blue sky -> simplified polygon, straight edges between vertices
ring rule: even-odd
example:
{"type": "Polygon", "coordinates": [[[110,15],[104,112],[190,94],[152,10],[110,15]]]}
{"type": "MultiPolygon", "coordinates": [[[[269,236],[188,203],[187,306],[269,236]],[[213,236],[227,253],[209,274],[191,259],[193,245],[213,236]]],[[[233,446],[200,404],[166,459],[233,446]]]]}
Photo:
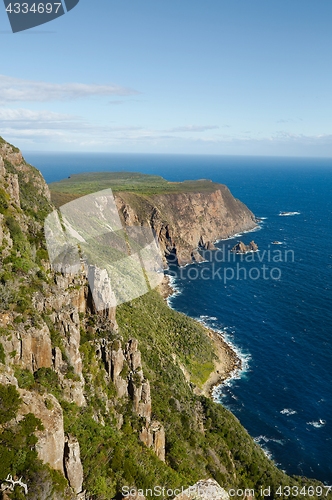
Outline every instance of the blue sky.
{"type": "Polygon", "coordinates": [[[71,12],[45,25],[12,35],[4,7],[0,7],[1,66],[0,71],[0,135],[25,151],[82,151],[313,156],[332,156],[332,4],[331,0],[188,0],[81,0],[71,12]]]}

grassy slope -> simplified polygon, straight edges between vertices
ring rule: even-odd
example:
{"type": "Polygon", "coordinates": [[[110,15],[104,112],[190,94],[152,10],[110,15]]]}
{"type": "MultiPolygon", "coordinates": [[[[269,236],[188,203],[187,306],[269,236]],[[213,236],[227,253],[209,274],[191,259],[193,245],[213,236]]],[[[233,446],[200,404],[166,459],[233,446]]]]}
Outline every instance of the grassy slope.
{"type": "MultiPolygon", "coordinates": [[[[222,406],[202,396],[195,396],[174,359],[174,353],[191,374],[195,374],[196,364],[206,363],[211,357],[211,347],[202,326],[184,315],[171,310],[155,290],[144,296],[117,308],[117,318],[121,334],[125,340],[132,336],[136,337],[139,341],[145,373],[151,382],[152,408],[154,417],[164,423],[166,431],[166,450],[167,464],[177,473],[167,485],[172,488],[182,477],[187,485],[205,477],[214,477],[224,488],[253,488],[257,490],[263,485],[270,485],[275,492],[279,485],[301,485],[303,480],[289,477],[277,468],[265,455],[261,449],[252,439],[234,416],[222,406]]],[[[151,485],[160,483],[160,477],[156,474],[151,485]]]]}
{"type": "MultiPolygon", "coordinates": [[[[141,423],[140,419],[131,413],[131,403],[118,402],[116,410],[125,416],[121,430],[117,429],[112,416],[106,412],[102,396],[107,394],[111,401],[114,396],[114,386],[106,382],[102,365],[95,357],[95,350],[89,340],[88,330],[82,337],[81,351],[83,355],[88,403],[87,407],[79,408],[64,402],[66,431],[75,434],[79,439],[85,475],[85,486],[95,500],[108,500],[113,497],[120,498],[121,487],[128,486],[145,489],[160,486],[171,489],[186,487],[203,478],[213,477],[225,488],[253,488],[257,491],[263,486],[272,486],[272,498],[288,498],[274,493],[280,485],[300,486],[317,483],[311,479],[308,484],[304,479],[291,478],[278,469],[266,456],[233,415],[219,404],[214,403],[208,398],[194,395],[181,370],[174,360],[174,354],[190,371],[193,361],[203,362],[211,355],[203,328],[188,317],[171,310],[155,290],[135,300],[117,307],[118,331],[124,342],[133,336],[139,340],[144,372],[151,382],[152,416],[164,424],[166,432],[166,463],[160,462],[151,450],[147,449],[138,439],[141,423]],[[96,414],[103,418],[103,425],[95,421],[96,414]]],[[[114,334],[97,328],[96,336],[114,338],[114,334]]],[[[164,498],[156,494],[148,497],[153,499],[164,498]]],[[[91,316],[85,324],[94,323],[91,316]]],[[[306,494],[300,498],[310,498],[306,494]]]]}

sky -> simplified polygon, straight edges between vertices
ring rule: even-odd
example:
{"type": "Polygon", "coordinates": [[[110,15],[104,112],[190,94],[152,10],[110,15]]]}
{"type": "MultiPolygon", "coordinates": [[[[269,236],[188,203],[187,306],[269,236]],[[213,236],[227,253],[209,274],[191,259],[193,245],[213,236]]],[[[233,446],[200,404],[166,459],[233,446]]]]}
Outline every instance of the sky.
{"type": "Polygon", "coordinates": [[[4,7],[0,1],[0,33],[1,53],[0,76],[0,135],[24,151],[67,151],[258,155],[332,157],[332,0],[154,0],[81,0],[76,7],[61,17],[39,27],[13,34],[4,7]]]}

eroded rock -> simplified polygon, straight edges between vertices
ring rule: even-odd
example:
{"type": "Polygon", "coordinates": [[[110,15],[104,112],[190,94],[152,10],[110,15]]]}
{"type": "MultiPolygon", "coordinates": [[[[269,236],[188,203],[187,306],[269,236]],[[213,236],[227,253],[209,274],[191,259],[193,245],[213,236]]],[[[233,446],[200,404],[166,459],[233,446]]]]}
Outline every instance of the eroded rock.
{"type": "Polygon", "coordinates": [[[78,440],[73,436],[69,435],[65,437],[64,452],[64,464],[65,474],[71,487],[77,494],[82,492],[83,478],[83,469],[80,457],[80,446],[78,440]]]}
{"type": "Polygon", "coordinates": [[[252,241],[247,245],[241,241],[235,245],[231,250],[233,252],[240,254],[244,254],[250,252],[254,252],[258,251],[258,245],[253,241],[252,241]]]}
{"type": "Polygon", "coordinates": [[[216,481],[211,479],[199,481],[189,488],[182,493],[176,496],[173,500],[229,500],[229,495],[216,481]]]}
{"type": "Polygon", "coordinates": [[[34,392],[30,392],[23,389],[18,389],[23,402],[18,413],[21,415],[32,413],[41,420],[44,430],[36,431],[36,435],[38,439],[36,446],[38,456],[44,463],[48,463],[53,469],[64,472],[63,463],[65,439],[63,421],[63,414],[62,409],[56,398],[52,394],[42,395],[34,392]]]}

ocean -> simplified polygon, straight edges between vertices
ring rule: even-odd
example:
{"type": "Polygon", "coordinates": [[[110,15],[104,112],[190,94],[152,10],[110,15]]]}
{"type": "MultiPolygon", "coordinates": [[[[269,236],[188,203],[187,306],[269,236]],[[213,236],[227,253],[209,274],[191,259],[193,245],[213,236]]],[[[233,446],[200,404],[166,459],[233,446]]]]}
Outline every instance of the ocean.
{"type": "Polygon", "coordinates": [[[332,401],[331,397],[332,375],[332,159],[171,155],[67,154],[34,153],[26,152],[25,159],[42,171],[47,182],[57,181],[74,173],[93,171],[113,171],[126,170],[161,175],[171,181],[206,178],[226,184],[234,195],[246,204],[261,219],[258,230],[216,243],[219,250],[205,254],[207,261],[180,269],[171,266],[168,272],[177,291],[169,300],[172,307],[221,332],[234,347],[242,360],[242,370],[224,385],[215,390],[215,398],[234,413],[251,435],[280,468],[291,474],[305,475],[332,484],[332,401]],[[240,239],[247,244],[253,239],[259,245],[259,252],[242,256],[228,252],[240,239]],[[292,212],[288,215],[280,215],[280,212],[292,212]]]}

